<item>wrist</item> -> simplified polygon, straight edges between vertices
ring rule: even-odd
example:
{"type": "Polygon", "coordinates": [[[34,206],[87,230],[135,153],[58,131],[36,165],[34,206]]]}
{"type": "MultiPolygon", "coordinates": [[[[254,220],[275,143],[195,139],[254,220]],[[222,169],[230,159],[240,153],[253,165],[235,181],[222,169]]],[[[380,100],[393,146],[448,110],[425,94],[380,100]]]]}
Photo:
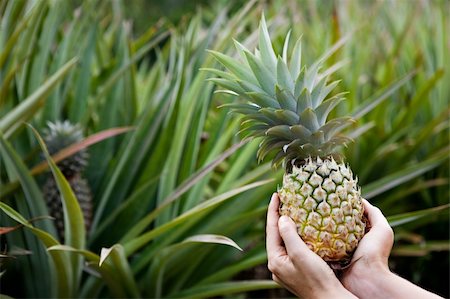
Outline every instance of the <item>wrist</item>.
{"type": "Polygon", "coordinates": [[[319,292],[312,296],[311,298],[321,299],[326,298],[344,299],[351,298],[359,298],[348,290],[342,287],[343,288],[331,290],[328,292],[319,292]]]}
{"type": "Polygon", "coordinates": [[[385,284],[385,282],[389,281],[394,275],[389,269],[386,262],[380,261],[367,261],[363,258],[355,262],[348,271],[349,275],[344,274],[342,278],[342,283],[345,288],[353,294],[361,298],[377,298],[380,293],[380,286],[385,284]]]}
{"type": "Polygon", "coordinates": [[[307,297],[310,298],[320,299],[324,298],[334,298],[338,299],[343,298],[357,298],[357,297],[344,287],[341,283],[336,284],[336,285],[323,288],[318,288],[314,289],[312,295],[307,297]]]}

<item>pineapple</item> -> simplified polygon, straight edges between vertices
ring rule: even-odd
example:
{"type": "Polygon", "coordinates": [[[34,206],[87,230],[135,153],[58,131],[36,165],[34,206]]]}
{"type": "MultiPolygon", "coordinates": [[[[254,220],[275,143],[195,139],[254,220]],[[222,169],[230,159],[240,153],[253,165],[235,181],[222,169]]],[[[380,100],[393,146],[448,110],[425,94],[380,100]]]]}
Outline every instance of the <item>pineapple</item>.
{"type": "MultiPolygon", "coordinates": [[[[92,200],[90,188],[86,180],[82,178],[81,174],[87,164],[88,155],[85,149],[79,151],[75,154],[57,163],[58,166],[70,185],[79,203],[84,216],[84,220],[87,232],[89,230],[92,217],[92,200]]],[[[47,145],[49,153],[52,155],[69,146],[83,139],[83,134],[80,127],[69,122],[62,122],[48,123],[48,128],[45,132],[44,139],[47,145]]],[[[43,187],[43,193],[51,216],[55,218],[55,224],[60,240],[64,241],[64,219],[62,203],[57,185],[52,175],[49,175],[43,187]]]]}
{"type": "Polygon", "coordinates": [[[260,21],[258,47],[253,54],[236,40],[235,45],[240,57],[236,59],[218,52],[210,51],[213,56],[229,71],[227,72],[216,69],[206,69],[218,76],[209,80],[224,88],[221,92],[241,97],[246,102],[225,104],[233,111],[244,115],[240,131],[246,137],[258,137],[262,139],[257,155],[259,161],[272,153],[274,166],[283,165],[285,170],[282,187],[278,190],[280,201],[279,213],[291,217],[297,225],[298,233],[311,250],[328,262],[334,270],[347,266],[354,251],[365,232],[366,225],[360,187],[349,166],[342,162],[342,157],[337,154],[337,148],[351,141],[351,139],[339,133],[354,121],[348,116],[328,120],[328,115],[343,99],[343,93],[330,96],[339,81],[328,83],[328,76],[333,72],[333,68],[321,70],[322,62],[334,52],[333,48],[320,59],[309,67],[301,66],[301,43],[298,39],[288,58],[290,32],[286,37],[281,56],[275,53],[269,35],[264,17],[260,21]]]}

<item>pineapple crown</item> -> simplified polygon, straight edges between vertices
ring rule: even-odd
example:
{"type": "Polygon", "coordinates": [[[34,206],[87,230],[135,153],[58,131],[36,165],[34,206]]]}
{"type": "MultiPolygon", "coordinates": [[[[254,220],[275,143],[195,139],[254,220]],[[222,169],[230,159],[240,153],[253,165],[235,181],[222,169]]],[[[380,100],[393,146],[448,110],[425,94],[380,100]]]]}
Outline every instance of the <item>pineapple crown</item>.
{"type": "MultiPolygon", "coordinates": [[[[44,129],[44,139],[50,154],[52,155],[69,146],[75,143],[82,141],[84,137],[81,127],[73,124],[68,121],[61,122],[60,120],[55,122],[47,122],[48,129],[44,129]]],[[[87,151],[84,149],[79,151],[75,154],[61,161],[57,165],[65,176],[69,177],[81,172],[87,164],[88,155],[87,151]]]]}
{"type": "Polygon", "coordinates": [[[322,63],[341,46],[337,44],[324,54],[314,63],[310,67],[302,66],[301,61],[301,39],[297,40],[290,55],[288,54],[290,35],[290,30],[286,36],[281,56],[275,52],[268,31],[264,16],[262,16],[259,28],[258,48],[252,53],[238,41],[234,41],[240,59],[236,59],[215,51],[209,51],[229,72],[216,69],[206,69],[218,77],[209,80],[226,89],[217,91],[239,96],[244,99],[246,103],[233,103],[222,105],[230,108],[234,112],[244,115],[240,132],[246,137],[263,137],[257,155],[259,162],[269,153],[274,152],[273,166],[277,166],[283,162],[288,169],[293,164],[298,163],[311,156],[324,157],[332,155],[338,146],[345,145],[351,138],[338,134],[353,121],[350,117],[343,117],[327,120],[328,115],[343,99],[343,92],[330,97],[331,91],[336,87],[339,81],[328,82],[328,76],[336,70],[336,65],[321,72],[322,63]]]}

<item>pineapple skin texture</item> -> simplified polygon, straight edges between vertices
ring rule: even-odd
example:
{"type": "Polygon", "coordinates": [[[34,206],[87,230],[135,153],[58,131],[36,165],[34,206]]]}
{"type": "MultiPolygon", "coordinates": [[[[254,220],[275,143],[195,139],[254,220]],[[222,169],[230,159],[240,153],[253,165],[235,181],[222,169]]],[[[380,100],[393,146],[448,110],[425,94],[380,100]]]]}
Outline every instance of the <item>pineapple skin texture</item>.
{"type": "Polygon", "coordinates": [[[360,188],[357,184],[357,179],[354,179],[351,169],[343,163],[338,164],[331,158],[321,160],[320,158],[314,159],[308,158],[305,163],[299,167],[293,166],[292,171],[283,176],[283,185],[278,191],[280,199],[279,213],[290,217],[296,224],[298,233],[308,247],[326,261],[330,263],[336,262],[342,264],[350,262],[352,256],[359,242],[365,233],[366,223],[360,188]]]}
{"type": "MultiPolygon", "coordinates": [[[[64,242],[65,238],[64,221],[64,213],[60,194],[55,179],[51,176],[49,176],[43,187],[43,194],[46,201],[50,216],[54,218],[55,224],[60,242],[64,242]]],[[[93,207],[91,191],[87,181],[82,178],[80,174],[75,175],[70,177],[66,177],[78,201],[83,214],[86,232],[89,232],[93,216],[93,207]]]]}

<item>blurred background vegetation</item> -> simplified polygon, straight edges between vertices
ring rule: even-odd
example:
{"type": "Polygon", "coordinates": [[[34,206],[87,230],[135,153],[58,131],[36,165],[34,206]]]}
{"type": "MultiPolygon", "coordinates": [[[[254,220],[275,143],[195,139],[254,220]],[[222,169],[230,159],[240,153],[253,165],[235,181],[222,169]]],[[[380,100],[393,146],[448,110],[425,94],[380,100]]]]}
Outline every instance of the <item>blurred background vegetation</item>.
{"type": "Polygon", "coordinates": [[[233,37],[253,49],[255,45],[255,32],[262,12],[266,15],[271,35],[279,49],[288,30],[296,37],[303,36],[303,61],[313,61],[347,33],[350,39],[326,62],[330,66],[341,60],[344,64],[331,78],[343,80],[335,92],[349,91],[346,102],[336,112],[341,115],[352,115],[358,122],[349,131],[356,141],[342,152],[359,178],[364,196],[383,211],[394,228],[396,240],[390,261],[392,270],[404,277],[445,297],[449,297],[449,193],[450,5],[448,1],[200,1],[0,0],[0,183],[1,293],[14,297],[197,297],[222,297],[243,298],[289,296],[279,291],[266,270],[264,239],[265,212],[270,196],[280,181],[281,173],[272,169],[268,160],[258,165],[255,157],[259,140],[243,143],[237,134],[240,120],[217,106],[235,99],[214,93],[214,86],[201,68],[217,67],[206,50],[212,49],[233,55],[233,37]],[[53,163],[85,150],[90,154],[82,174],[89,186],[93,208],[92,225],[86,230],[73,181],[53,163]],[[62,152],[46,155],[38,134],[44,135],[49,122],[66,120],[78,125],[85,137],[64,146],[62,152]],[[58,237],[54,221],[50,219],[44,183],[53,179],[64,204],[65,239],[58,237]]]}

